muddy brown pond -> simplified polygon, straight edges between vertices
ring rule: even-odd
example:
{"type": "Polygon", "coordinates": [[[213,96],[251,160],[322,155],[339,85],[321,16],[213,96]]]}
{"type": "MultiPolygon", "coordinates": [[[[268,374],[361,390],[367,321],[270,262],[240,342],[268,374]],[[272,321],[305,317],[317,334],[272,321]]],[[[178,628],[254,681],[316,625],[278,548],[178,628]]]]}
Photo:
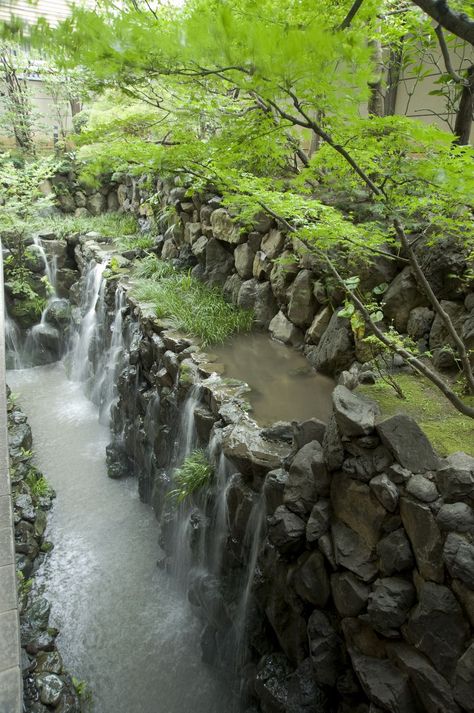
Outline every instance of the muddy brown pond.
{"type": "Polygon", "coordinates": [[[267,426],[277,421],[305,420],[314,417],[327,422],[332,409],[331,395],[335,385],[332,379],[314,371],[302,353],[271,339],[265,334],[254,333],[238,335],[224,345],[215,347],[212,351],[219,362],[225,365],[225,375],[244,381],[251,387],[251,392],[246,396],[252,407],[252,417],[263,426],[267,426]]]}

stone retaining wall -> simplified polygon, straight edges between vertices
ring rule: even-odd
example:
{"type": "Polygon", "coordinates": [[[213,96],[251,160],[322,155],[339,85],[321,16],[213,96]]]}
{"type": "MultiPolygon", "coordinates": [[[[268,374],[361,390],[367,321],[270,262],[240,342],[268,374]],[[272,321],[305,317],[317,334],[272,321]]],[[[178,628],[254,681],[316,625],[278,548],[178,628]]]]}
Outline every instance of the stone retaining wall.
{"type": "MultiPolygon", "coordinates": [[[[191,388],[197,400],[193,415],[199,445],[206,448],[218,438],[226,464],[225,491],[211,484],[205,500],[194,499],[188,511],[194,541],[211,543],[217,538],[216,523],[209,515],[216,499],[225,494],[228,524],[219,576],[197,577],[188,595],[203,622],[202,650],[205,660],[225,670],[229,657],[229,632],[236,617],[236,584],[248,575],[250,555],[248,535],[255,504],[263,501],[266,518],[257,541],[258,553],[247,610],[248,632],[245,661],[239,667],[250,711],[277,713],[330,712],[456,713],[474,711],[474,458],[461,453],[440,460],[416,422],[401,414],[381,421],[376,406],[340,385],[333,392],[333,415],[327,425],[316,420],[261,429],[245,412],[243,385],[212,373],[212,359],[128,296],[124,325],[127,355],[117,383],[118,400],[112,414],[113,441],[108,450],[109,473],[113,478],[135,470],[142,498],[150,502],[162,524],[163,544],[169,555],[173,550],[172,525],[177,516],[167,500],[174,443],[191,388]]],[[[183,243],[178,222],[177,236],[163,239],[163,254],[169,258],[172,245],[192,253],[199,240],[206,241],[204,255],[215,250],[224,257],[207,265],[228,265],[218,278],[224,285],[234,276],[231,252],[215,239],[203,208],[197,240],[183,243]]],[[[80,266],[101,258],[101,247],[84,239],[77,251],[80,266]]],[[[250,278],[239,286],[240,296],[250,281],[252,294],[269,293],[272,282],[250,278]]],[[[110,280],[105,294],[111,322],[117,281],[110,280]]],[[[186,235],[190,236],[195,220],[186,223],[186,235]]],[[[220,212],[227,231],[234,230],[220,212]]],[[[306,280],[307,272],[301,270],[297,279],[306,280]]],[[[264,317],[269,324],[274,307],[264,317]]],[[[208,269],[199,262],[195,272],[208,269]]]]}

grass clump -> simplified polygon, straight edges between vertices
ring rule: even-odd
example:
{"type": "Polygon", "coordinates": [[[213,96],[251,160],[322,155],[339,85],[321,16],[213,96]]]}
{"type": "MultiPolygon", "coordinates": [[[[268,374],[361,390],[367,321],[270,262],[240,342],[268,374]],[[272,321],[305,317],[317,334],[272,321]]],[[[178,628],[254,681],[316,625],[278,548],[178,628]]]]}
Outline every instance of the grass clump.
{"type": "Polygon", "coordinates": [[[135,216],[122,214],[115,212],[111,212],[95,216],[91,216],[77,217],[73,215],[63,215],[53,216],[45,221],[43,226],[43,230],[49,230],[57,234],[59,238],[64,238],[75,233],[85,234],[89,232],[96,232],[104,237],[127,240],[140,239],[138,222],[135,216]]]}
{"type": "Polygon", "coordinates": [[[210,288],[187,273],[180,272],[167,263],[150,256],[136,269],[135,276],[139,278],[132,289],[132,293],[138,300],[153,304],[158,318],[168,318],[175,328],[200,339],[203,346],[225,342],[233,333],[250,330],[253,322],[253,312],[232,306],[225,301],[221,291],[217,288],[210,288]]]}
{"type": "Polygon", "coordinates": [[[40,473],[34,469],[30,469],[27,475],[25,480],[30,492],[33,497],[47,497],[52,495],[53,491],[51,487],[44,476],[40,473]]]}
{"type": "Polygon", "coordinates": [[[208,461],[204,450],[200,449],[196,449],[186,458],[182,466],[173,473],[173,482],[176,487],[167,494],[178,504],[182,502],[196,491],[208,483],[213,475],[213,468],[208,461]]]}
{"type": "MultiPolygon", "coordinates": [[[[463,451],[474,457],[474,429],[472,419],[460,414],[430,382],[418,375],[400,374],[394,377],[401,388],[405,396],[404,400],[399,399],[390,385],[379,380],[373,385],[363,385],[358,387],[357,391],[378,402],[384,417],[390,416],[399,413],[407,414],[416,420],[440,456],[445,456],[458,451],[463,451]]],[[[474,403],[474,397],[467,397],[466,401],[474,403]]]]}

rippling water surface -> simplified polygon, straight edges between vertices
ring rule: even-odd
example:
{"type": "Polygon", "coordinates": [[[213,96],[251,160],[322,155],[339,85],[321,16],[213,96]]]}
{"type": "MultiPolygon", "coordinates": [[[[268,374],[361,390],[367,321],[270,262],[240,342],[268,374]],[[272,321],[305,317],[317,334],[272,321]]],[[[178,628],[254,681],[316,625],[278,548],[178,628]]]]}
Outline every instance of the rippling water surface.
{"type": "Polygon", "coordinates": [[[58,494],[50,517],[48,536],[56,545],[40,572],[40,579],[52,604],[52,623],[61,630],[58,645],[68,669],[75,677],[88,683],[94,694],[96,713],[229,713],[233,709],[228,688],[200,660],[199,625],[183,599],[171,588],[168,576],[156,567],[158,553],[158,526],[151,509],[139,501],[136,479],[113,481],[106,477],[105,447],[109,439],[108,428],[99,424],[96,408],[83,394],[81,385],[68,381],[62,364],[8,372],[8,381],[32,427],[36,462],[58,494]]]}

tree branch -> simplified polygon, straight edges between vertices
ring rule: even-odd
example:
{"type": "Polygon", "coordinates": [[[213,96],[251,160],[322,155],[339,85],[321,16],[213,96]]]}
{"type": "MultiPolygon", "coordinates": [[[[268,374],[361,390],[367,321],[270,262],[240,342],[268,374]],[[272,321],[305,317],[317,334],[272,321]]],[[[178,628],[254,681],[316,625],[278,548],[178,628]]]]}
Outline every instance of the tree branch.
{"type": "Polygon", "coordinates": [[[353,19],[359,10],[362,5],[364,0],[355,0],[347,15],[343,21],[337,29],[339,30],[343,30],[347,29],[350,25],[353,19]]]}
{"type": "Polygon", "coordinates": [[[451,61],[451,59],[444,35],[442,27],[439,23],[435,28],[435,32],[437,36],[440,48],[444,59],[445,67],[447,72],[456,83],[461,84],[466,84],[465,80],[455,71],[451,61]]]}
{"type": "Polygon", "coordinates": [[[474,20],[471,20],[466,14],[457,12],[450,8],[446,0],[413,0],[413,2],[440,25],[445,29],[463,40],[474,46],[474,20]]]}

